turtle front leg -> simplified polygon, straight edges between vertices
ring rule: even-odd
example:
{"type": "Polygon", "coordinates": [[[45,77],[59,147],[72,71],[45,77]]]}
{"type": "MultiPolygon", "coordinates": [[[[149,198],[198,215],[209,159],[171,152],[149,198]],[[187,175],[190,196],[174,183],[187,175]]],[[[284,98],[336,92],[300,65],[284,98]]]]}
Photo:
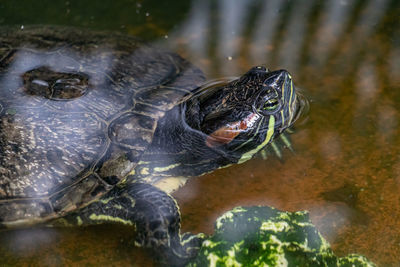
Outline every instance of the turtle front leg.
{"type": "Polygon", "coordinates": [[[184,265],[191,259],[196,256],[203,239],[203,234],[196,235],[186,234],[180,236],[180,216],[179,209],[175,201],[170,195],[151,185],[143,183],[132,183],[121,187],[117,187],[99,200],[78,211],[60,219],[53,224],[56,225],[85,225],[107,223],[120,223],[135,226],[137,233],[137,239],[134,244],[143,247],[152,248],[160,258],[161,261],[177,266],[184,265]]]}

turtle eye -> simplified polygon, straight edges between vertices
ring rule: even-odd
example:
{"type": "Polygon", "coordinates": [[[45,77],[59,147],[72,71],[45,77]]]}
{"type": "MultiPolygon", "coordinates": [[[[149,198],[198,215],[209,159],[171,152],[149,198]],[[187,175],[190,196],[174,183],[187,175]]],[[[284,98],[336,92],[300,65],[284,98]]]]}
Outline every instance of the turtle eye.
{"type": "Polygon", "coordinates": [[[276,98],[271,98],[273,99],[269,99],[265,101],[263,106],[262,108],[263,110],[268,112],[273,111],[279,107],[279,100],[276,98]]]}

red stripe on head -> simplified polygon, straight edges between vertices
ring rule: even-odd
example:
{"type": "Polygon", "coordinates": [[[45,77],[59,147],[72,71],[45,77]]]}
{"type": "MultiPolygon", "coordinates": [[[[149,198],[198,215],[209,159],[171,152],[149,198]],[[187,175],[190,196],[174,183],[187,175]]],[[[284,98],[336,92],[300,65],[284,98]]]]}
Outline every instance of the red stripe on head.
{"type": "Polygon", "coordinates": [[[206,141],[206,145],[209,147],[215,147],[223,145],[229,143],[237,136],[242,132],[246,130],[253,125],[255,121],[258,117],[258,115],[254,113],[252,113],[244,119],[240,121],[230,123],[224,126],[219,128],[213,132],[207,137],[206,141]]]}

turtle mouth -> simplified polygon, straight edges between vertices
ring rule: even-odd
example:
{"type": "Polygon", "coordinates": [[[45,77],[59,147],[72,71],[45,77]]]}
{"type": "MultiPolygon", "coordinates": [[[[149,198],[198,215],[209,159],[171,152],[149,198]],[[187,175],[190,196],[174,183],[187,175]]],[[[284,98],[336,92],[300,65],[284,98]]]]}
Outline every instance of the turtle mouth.
{"type": "Polygon", "coordinates": [[[301,122],[306,118],[310,107],[308,99],[305,97],[301,91],[301,89],[297,89],[296,92],[296,98],[293,104],[294,105],[293,110],[292,116],[289,120],[289,124],[288,127],[290,127],[290,126],[301,118],[302,118],[301,122]]]}

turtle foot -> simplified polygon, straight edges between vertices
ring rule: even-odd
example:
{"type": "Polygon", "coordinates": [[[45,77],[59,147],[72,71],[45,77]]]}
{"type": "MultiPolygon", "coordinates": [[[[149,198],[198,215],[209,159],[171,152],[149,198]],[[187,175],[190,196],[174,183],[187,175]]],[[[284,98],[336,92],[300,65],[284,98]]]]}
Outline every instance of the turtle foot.
{"type": "Polygon", "coordinates": [[[195,258],[197,255],[205,238],[205,235],[201,233],[196,235],[189,233],[184,233],[181,237],[180,242],[175,242],[169,247],[165,247],[162,253],[161,258],[165,260],[164,264],[167,266],[184,266],[188,264],[188,262],[195,258]]]}

